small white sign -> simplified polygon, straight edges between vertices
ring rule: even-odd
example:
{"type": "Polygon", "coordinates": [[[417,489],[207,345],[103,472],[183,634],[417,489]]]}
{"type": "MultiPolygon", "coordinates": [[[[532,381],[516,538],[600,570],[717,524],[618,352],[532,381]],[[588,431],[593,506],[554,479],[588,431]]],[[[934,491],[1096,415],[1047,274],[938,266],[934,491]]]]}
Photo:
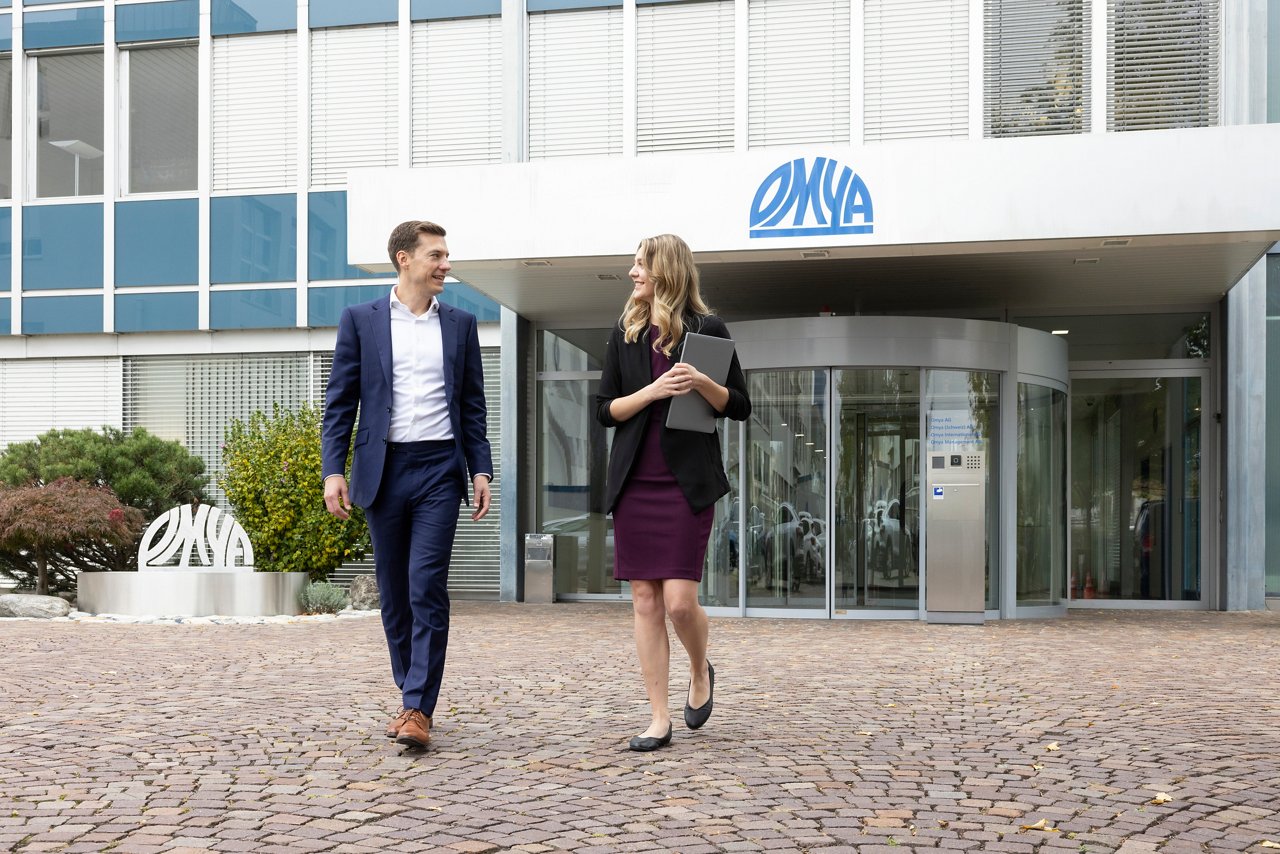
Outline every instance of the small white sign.
{"type": "Polygon", "coordinates": [[[939,499],[943,499],[945,496],[944,491],[944,487],[940,486],[933,486],[933,497],[935,500],[939,499]]]}

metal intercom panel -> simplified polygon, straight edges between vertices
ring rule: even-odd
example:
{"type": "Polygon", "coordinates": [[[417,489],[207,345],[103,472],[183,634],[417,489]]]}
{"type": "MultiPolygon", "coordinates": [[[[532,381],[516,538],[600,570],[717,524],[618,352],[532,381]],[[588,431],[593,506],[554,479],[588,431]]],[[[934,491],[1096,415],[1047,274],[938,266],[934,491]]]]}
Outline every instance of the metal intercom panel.
{"type": "Polygon", "coordinates": [[[926,616],[930,622],[981,623],[985,614],[986,500],[987,479],[985,442],[940,446],[933,443],[926,459],[927,496],[924,511],[926,515],[926,616]]]}

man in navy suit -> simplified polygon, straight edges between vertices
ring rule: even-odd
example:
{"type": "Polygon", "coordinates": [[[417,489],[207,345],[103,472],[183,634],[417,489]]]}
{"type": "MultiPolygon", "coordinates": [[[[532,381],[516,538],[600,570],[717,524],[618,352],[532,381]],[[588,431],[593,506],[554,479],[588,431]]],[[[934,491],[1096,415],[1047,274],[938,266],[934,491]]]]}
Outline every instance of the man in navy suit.
{"type": "Polygon", "coordinates": [[[382,616],[395,681],[403,696],[402,711],[388,724],[386,736],[411,747],[426,748],[443,672],[448,636],[449,606],[447,576],[460,502],[465,500],[468,472],[474,494],[473,520],[483,519],[490,507],[491,454],[486,432],[486,407],[476,317],[439,301],[450,266],[444,228],[426,221],[406,221],[392,230],[387,249],[399,279],[388,296],[344,309],[339,323],[322,427],[322,450],[326,509],[343,520],[354,503],[364,508],[370,530],[382,616]],[[358,411],[359,423],[355,436],[350,488],[343,473],[358,411]]]}

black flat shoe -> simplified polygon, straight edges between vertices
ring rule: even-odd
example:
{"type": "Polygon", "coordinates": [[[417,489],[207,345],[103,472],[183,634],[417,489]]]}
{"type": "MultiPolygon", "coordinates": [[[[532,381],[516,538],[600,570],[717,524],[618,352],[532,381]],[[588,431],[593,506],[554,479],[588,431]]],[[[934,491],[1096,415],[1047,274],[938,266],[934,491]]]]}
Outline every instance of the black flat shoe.
{"type": "Polygon", "coordinates": [[[629,746],[629,750],[640,752],[647,752],[652,751],[670,744],[672,737],[672,727],[669,725],[667,733],[661,737],[656,737],[636,736],[630,739],[629,746]]]}
{"type": "Polygon", "coordinates": [[[697,709],[693,708],[686,703],[684,710],[684,718],[687,728],[695,730],[703,726],[709,718],[713,709],[715,674],[714,668],[708,661],[709,685],[709,695],[706,703],[697,709]]]}

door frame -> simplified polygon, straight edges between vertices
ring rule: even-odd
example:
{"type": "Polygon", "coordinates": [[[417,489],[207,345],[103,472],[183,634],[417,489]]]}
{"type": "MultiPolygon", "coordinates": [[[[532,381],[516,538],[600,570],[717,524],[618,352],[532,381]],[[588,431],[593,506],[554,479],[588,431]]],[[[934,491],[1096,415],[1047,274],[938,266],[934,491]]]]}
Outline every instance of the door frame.
{"type": "MultiPolygon", "coordinates": [[[[1072,511],[1072,466],[1074,454],[1071,425],[1074,402],[1074,383],[1080,379],[1198,378],[1201,382],[1200,447],[1200,599],[1195,601],[1176,600],[1098,599],[1074,599],[1069,588],[1063,602],[1070,609],[1211,610],[1218,597],[1218,540],[1214,524],[1220,517],[1219,459],[1217,422],[1209,413],[1218,411],[1216,386],[1211,362],[1184,360],[1155,361],[1145,360],[1136,362],[1072,363],[1069,367],[1067,459],[1068,525],[1072,511]]],[[[1069,577],[1075,559],[1073,537],[1067,537],[1067,573],[1069,577]]]]}

